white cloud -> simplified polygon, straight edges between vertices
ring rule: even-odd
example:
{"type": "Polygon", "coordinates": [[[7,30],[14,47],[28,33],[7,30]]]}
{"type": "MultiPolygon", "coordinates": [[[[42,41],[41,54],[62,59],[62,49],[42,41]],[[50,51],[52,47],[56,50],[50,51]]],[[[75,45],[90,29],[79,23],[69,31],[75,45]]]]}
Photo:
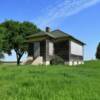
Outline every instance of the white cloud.
{"type": "Polygon", "coordinates": [[[64,1],[60,0],[62,1],[57,2],[51,6],[47,8],[47,10],[44,9],[44,14],[38,18],[36,19],[36,23],[41,27],[43,28],[44,27],[50,24],[54,21],[60,18],[64,19],[62,18],[66,17],[76,14],[82,10],[96,4],[100,2],[100,0],[62,0],[64,1]]]}

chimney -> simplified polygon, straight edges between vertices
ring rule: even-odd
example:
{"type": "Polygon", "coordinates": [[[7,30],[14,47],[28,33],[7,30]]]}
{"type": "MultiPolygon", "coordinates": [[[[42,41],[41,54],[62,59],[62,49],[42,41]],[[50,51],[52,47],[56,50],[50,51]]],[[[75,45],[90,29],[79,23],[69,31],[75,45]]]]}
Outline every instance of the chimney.
{"type": "Polygon", "coordinates": [[[46,27],[46,32],[50,32],[50,27],[46,27]]]}

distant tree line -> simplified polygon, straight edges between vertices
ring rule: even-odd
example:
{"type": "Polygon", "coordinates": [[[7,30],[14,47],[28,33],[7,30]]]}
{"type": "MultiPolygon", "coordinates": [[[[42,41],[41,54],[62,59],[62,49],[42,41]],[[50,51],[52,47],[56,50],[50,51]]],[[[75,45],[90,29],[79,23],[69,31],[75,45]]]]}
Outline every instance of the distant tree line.
{"type": "Polygon", "coordinates": [[[26,41],[26,37],[33,34],[41,31],[34,23],[28,22],[26,21],[22,22],[11,20],[7,20],[1,23],[0,24],[0,58],[4,58],[4,53],[9,54],[7,55],[11,55],[13,53],[10,51],[14,50],[16,54],[17,64],[18,66],[20,63],[20,61],[24,53],[27,52],[28,48],[28,45],[24,42],[26,41]]]}

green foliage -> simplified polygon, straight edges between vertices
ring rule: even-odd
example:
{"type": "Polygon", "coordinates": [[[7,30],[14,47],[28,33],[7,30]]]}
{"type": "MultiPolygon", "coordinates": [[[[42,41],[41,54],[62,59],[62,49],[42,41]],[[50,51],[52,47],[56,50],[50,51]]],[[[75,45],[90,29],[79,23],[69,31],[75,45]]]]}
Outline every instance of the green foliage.
{"type": "Polygon", "coordinates": [[[37,26],[30,22],[21,22],[10,20],[8,20],[0,24],[0,35],[2,35],[2,38],[0,38],[1,43],[1,47],[3,51],[4,52],[8,54],[9,55],[10,55],[13,53],[10,51],[15,50],[16,54],[17,62],[18,66],[20,64],[20,60],[24,53],[27,52],[28,46],[26,42],[25,44],[26,38],[27,36],[35,33],[40,31],[41,30],[37,28],[37,26]]]}
{"type": "Polygon", "coordinates": [[[100,61],[90,61],[92,62],[87,62],[83,65],[67,67],[66,65],[49,66],[21,66],[17,67],[14,65],[0,65],[0,99],[3,100],[99,100],[100,98],[100,61]]]}
{"type": "Polygon", "coordinates": [[[42,31],[38,28],[37,27],[37,26],[30,22],[24,21],[26,22],[24,22],[20,24],[20,32],[23,33],[24,36],[32,35],[32,34],[42,31]]]}
{"type": "Polygon", "coordinates": [[[4,58],[3,50],[2,49],[2,39],[5,32],[5,29],[4,28],[0,26],[0,59],[4,58]]]}
{"type": "Polygon", "coordinates": [[[0,49],[0,59],[3,59],[4,57],[4,52],[3,54],[2,49],[0,49]]]}
{"type": "Polygon", "coordinates": [[[100,59],[100,44],[99,42],[96,53],[96,58],[99,59],[100,59]]]}
{"type": "Polygon", "coordinates": [[[51,59],[51,64],[54,65],[64,64],[64,60],[59,56],[54,56],[52,60],[51,59]]]}

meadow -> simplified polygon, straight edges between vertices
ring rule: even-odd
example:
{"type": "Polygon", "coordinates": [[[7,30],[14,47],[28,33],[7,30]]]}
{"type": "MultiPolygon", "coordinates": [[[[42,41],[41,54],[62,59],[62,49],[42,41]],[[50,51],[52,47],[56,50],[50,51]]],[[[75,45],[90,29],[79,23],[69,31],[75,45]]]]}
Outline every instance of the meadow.
{"type": "Polygon", "coordinates": [[[100,61],[88,61],[90,62],[85,62],[85,64],[84,65],[72,66],[59,65],[47,66],[33,66],[29,65],[25,66],[20,66],[12,65],[0,64],[0,100],[100,100],[100,61]]]}

